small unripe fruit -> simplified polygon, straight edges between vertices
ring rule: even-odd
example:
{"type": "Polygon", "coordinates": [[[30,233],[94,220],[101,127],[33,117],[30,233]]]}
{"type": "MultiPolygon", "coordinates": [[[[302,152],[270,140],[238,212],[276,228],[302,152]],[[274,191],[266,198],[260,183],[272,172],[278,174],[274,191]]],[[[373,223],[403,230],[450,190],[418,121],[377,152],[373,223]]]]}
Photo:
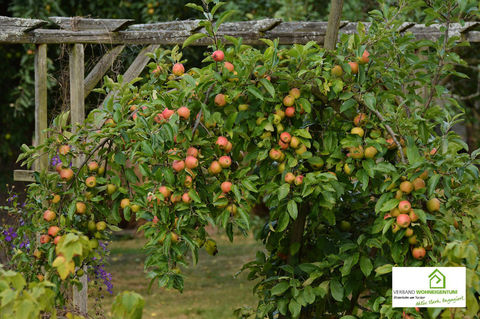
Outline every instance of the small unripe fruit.
{"type": "Polygon", "coordinates": [[[411,228],[407,228],[405,232],[405,236],[407,237],[411,237],[414,233],[413,229],[411,228]]]}
{"type": "Polygon", "coordinates": [[[134,213],[138,213],[140,210],[140,206],[136,204],[132,204],[134,205],[131,205],[131,211],[134,213]]]}
{"type": "Polygon", "coordinates": [[[117,189],[116,185],[112,184],[108,184],[107,187],[107,194],[112,195],[114,192],[115,194],[116,189],[117,189]]]}
{"type": "Polygon", "coordinates": [[[208,169],[210,173],[214,175],[219,174],[222,170],[222,168],[218,161],[213,161],[210,165],[209,169],[208,169]]]}
{"type": "Polygon", "coordinates": [[[96,178],[95,176],[91,176],[86,179],[85,183],[87,187],[92,188],[96,186],[96,178]]]}
{"type": "Polygon", "coordinates": [[[215,105],[219,107],[222,107],[226,105],[226,100],[225,95],[220,93],[215,96],[214,101],[215,105]]]}
{"type": "Polygon", "coordinates": [[[184,74],[185,70],[184,65],[180,63],[177,63],[173,65],[172,69],[172,73],[176,76],[182,76],[184,74]]]}
{"type": "Polygon", "coordinates": [[[364,156],[364,151],[362,146],[357,146],[359,147],[354,147],[350,148],[350,156],[355,159],[362,159],[364,156]]]}
{"type": "Polygon", "coordinates": [[[418,216],[412,208],[409,213],[409,216],[412,222],[415,222],[419,220],[419,217],[418,216]]]}
{"type": "Polygon", "coordinates": [[[294,102],[295,102],[295,98],[293,96],[289,95],[288,95],[284,97],[283,102],[284,106],[289,107],[293,106],[294,102]]]}
{"type": "Polygon", "coordinates": [[[290,144],[291,147],[295,149],[297,149],[300,145],[301,142],[300,141],[297,137],[293,136],[291,139],[290,144]]]}
{"type": "Polygon", "coordinates": [[[172,164],[172,168],[177,172],[178,172],[182,171],[185,167],[185,162],[182,160],[174,160],[172,164]]]}
{"type": "Polygon", "coordinates": [[[359,66],[357,62],[348,62],[349,65],[351,69],[351,73],[353,74],[357,74],[359,69],[359,66]]]}
{"type": "Polygon", "coordinates": [[[43,217],[45,221],[49,222],[55,219],[56,215],[52,210],[46,210],[43,215],[43,217]]]}
{"type": "Polygon", "coordinates": [[[171,235],[171,242],[174,243],[178,243],[179,239],[179,237],[176,233],[172,232],[171,235]]]}
{"type": "Polygon", "coordinates": [[[351,134],[360,136],[361,137],[365,136],[364,135],[364,130],[360,127],[354,127],[353,129],[352,127],[351,134]]]}
{"type": "Polygon", "coordinates": [[[397,190],[395,194],[395,199],[402,199],[403,197],[403,192],[401,190],[397,190]]]}
{"type": "Polygon", "coordinates": [[[219,163],[222,168],[226,168],[230,167],[232,162],[230,156],[226,156],[226,155],[219,158],[219,163]]]}
{"type": "Polygon", "coordinates": [[[224,60],[224,52],[220,50],[215,50],[217,51],[214,51],[212,55],[212,59],[217,62],[220,62],[224,60]]]}
{"type": "Polygon", "coordinates": [[[296,99],[298,99],[300,97],[301,93],[299,89],[297,88],[293,88],[289,91],[289,95],[296,99]]]}
{"type": "Polygon", "coordinates": [[[426,205],[429,212],[435,212],[439,210],[440,208],[440,202],[437,198],[433,198],[429,200],[428,200],[426,205]]]}
{"type": "Polygon", "coordinates": [[[340,77],[338,76],[341,76],[343,74],[343,70],[341,66],[339,65],[335,65],[331,70],[332,75],[340,77]]]}
{"type": "Polygon", "coordinates": [[[124,209],[129,206],[130,206],[130,200],[127,198],[125,198],[121,200],[120,205],[121,208],[124,209]]]}
{"type": "Polygon", "coordinates": [[[54,205],[55,204],[59,202],[61,198],[60,195],[56,194],[53,194],[53,197],[51,201],[54,205]]]}
{"type": "Polygon", "coordinates": [[[411,221],[409,215],[403,213],[398,216],[396,221],[398,225],[402,228],[407,228],[410,224],[411,221]]]}
{"type": "Polygon", "coordinates": [[[420,260],[421,260],[425,257],[426,253],[426,252],[425,248],[421,247],[417,247],[412,249],[412,255],[415,259],[420,260]]]}
{"type": "Polygon", "coordinates": [[[398,208],[400,212],[400,213],[404,214],[409,212],[411,208],[411,205],[409,201],[408,201],[405,200],[400,202],[398,208]]]}
{"type": "Polygon", "coordinates": [[[400,210],[397,208],[395,208],[390,211],[390,215],[393,217],[398,217],[400,214],[400,210]]]}
{"type": "Polygon", "coordinates": [[[307,151],[306,146],[302,144],[302,145],[299,146],[295,151],[295,152],[297,155],[301,155],[307,151]]]}
{"type": "Polygon", "coordinates": [[[351,174],[353,170],[350,166],[349,164],[345,163],[343,169],[346,174],[349,175],[351,174]]]}
{"type": "Polygon", "coordinates": [[[409,244],[412,245],[416,245],[417,243],[417,239],[416,235],[414,235],[408,238],[408,240],[409,244]]]}
{"type": "Polygon", "coordinates": [[[232,183],[228,181],[226,181],[221,184],[221,189],[223,193],[228,193],[230,192],[232,187],[232,183]]]}
{"type": "Polygon", "coordinates": [[[351,228],[351,223],[348,221],[343,220],[343,221],[340,222],[340,229],[343,231],[349,231],[351,228]]]}
{"type": "Polygon", "coordinates": [[[295,115],[295,107],[291,106],[292,107],[287,107],[285,110],[285,115],[290,118],[294,117],[295,115]]]}
{"type": "Polygon", "coordinates": [[[82,202],[77,202],[76,205],[76,213],[79,214],[84,214],[86,211],[86,204],[82,202]]]}
{"type": "Polygon", "coordinates": [[[95,161],[91,161],[93,162],[89,162],[87,166],[88,166],[88,170],[92,172],[96,171],[96,169],[97,171],[99,166],[98,163],[95,161]]]}
{"type": "Polygon", "coordinates": [[[102,231],[106,229],[107,225],[104,221],[100,221],[96,223],[96,227],[97,231],[102,231]]]}
{"type": "Polygon", "coordinates": [[[190,111],[187,107],[183,106],[177,110],[177,112],[180,118],[182,118],[186,120],[188,120],[190,116],[190,111]]]}
{"type": "Polygon", "coordinates": [[[248,110],[249,106],[248,104],[241,104],[238,106],[238,110],[240,111],[244,111],[248,110]]]}
{"type": "Polygon", "coordinates": [[[197,167],[198,166],[198,162],[197,158],[196,158],[192,156],[187,156],[185,160],[185,166],[190,169],[193,169],[197,167]]]}
{"type": "Polygon", "coordinates": [[[364,154],[366,159],[373,159],[376,155],[378,153],[377,149],[373,146],[368,146],[370,147],[365,148],[364,154]]]}
{"type": "Polygon", "coordinates": [[[59,234],[60,228],[57,226],[52,226],[50,227],[49,227],[48,231],[48,235],[52,236],[53,237],[57,236],[58,232],[59,234]]]}
{"type": "Polygon", "coordinates": [[[236,215],[237,211],[237,206],[233,204],[232,204],[228,206],[227,207],[227,211],[230,212],[231,215],[234,216],[236,215]]]}

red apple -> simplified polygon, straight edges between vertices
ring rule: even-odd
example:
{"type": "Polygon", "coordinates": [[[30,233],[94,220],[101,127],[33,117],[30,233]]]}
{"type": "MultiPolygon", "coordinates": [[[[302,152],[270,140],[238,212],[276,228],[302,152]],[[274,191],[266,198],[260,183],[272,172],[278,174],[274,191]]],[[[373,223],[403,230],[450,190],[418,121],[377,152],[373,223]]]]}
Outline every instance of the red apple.
{"type": "Polygon", "coordinates": [[[54,218],[55,220],[56,214],[51,210],[46,210],[43,215],[44,220],[48,222],[52,221],[54,218]]]}
{"type": "Polygon", "coordinates": [[[225,155],[219,158],[219,163],[222,168],[227,168],[231,166],[232,161],[230,157],[225,155]]]}
{"type": "Polygon", "coordinates": [[[276,149],[271,149],[269,152],[269,156],[272,160],[279,161],[282,156],[282,152],[280,150],[276,149]]]}
{"type": "Polygon", "coordinates": [[[217,161],[213,161],[208,169],[210,173],[214,175],[219,174],[222,170],[222,168],[219,162],[217,161]]]}
{"type": "Polygon", "coordinates": [[[297,88],[293,88],[289,91],[289,95],[295,98],[296,99],[298,99],[300,97],[301,93],[299,89],[297,88]]]}
{"type": "Polygon", "coordinates": [[[299,175],[295,177],[294,185],[295,184],[297,186],[301,185],[303,182],[304,175],[303,177],[303,175],[299,175]]]}
{"type": "Polygon", "coordinates": [[[50,236],[46,235],[41,235],[40,238],[40,242],[41,244],[45,244],[49,242],[50,242],[51,238],[50,236]]]}
{"type": "Polygon", "coordinates": [[[54,239],[54,244],[57,245],[59,244],[57,243],[61,240],[61,236],[56,236],[54,239]]]}
{"type": "MultiPolygon", "coordinates": [[[[157,113],[159,114],[155,115],[154,120],[156,123],[160,124],[164,122],[165,120],[164,115],[163,117],[162,113],[157,113]]],[[[134,118],[135,120],[135,117],[134,118]]]]}
{"type": "Polygon", "coordinates": [[[295,116],[295,107],[291,106],[292,107],[287,107],[285,110],[285,116],[289,117],[290,118],[295,116]]]}
{"type": "Polygon", "coordinates": [[[217,138],[216,145],[218,145],[220,149],[225,149],[227,146],[228,142],[229,142],[227,138],[223,136],[220,136],[217,138]]]}
{"type": "Polygon", "coordinates": [[[89,162],[87,166],[88,166],[88,170],[92,172],[97,170],[99,166],[97,162],[96,161],[93,161],[89,162]]]}
{"type": "Polygon", "coordinates": [[[157,224],[159,220],[157,216],[154,216],[152,222],[152,223],[156,225],[157,224]]]}
{"type": "Polygon", "coordinates": [[[190,116],[190,111],[187,107],[183,106],[177,110],[177,112],[180,118],[182,118],[186,120],[188,120],[190,116]]]}
{"type": "Polygon", "coordinates": [[[221,184],[221,189],[223,193],[227,193],[231,191],[232,185],[232,183],[228,181],[226,181],[221,184]]]}
{"type": "Polygon", "coordinates": [[[178,172],[182,171],[185,167],[185,162],[182,160],[174,160],[172,164],[172,168],[177,172],[178,172]]]}
{"type": "Polygon", "coordinates": [[[289,107],[293,106],[294,102],[295,102],[295,98],[293,96],[289,95],[285,96],[283,100],[283,104],[287,107],[289,107]]]}
{"type": "Polygon", "coordinates": [[[165,199],[169,197],[171,194],[171,190],[169,189],[165,186],[160,186],[159,188],[159,192],[162,194],[165,199]]]}
{"type": "Polygon", "coordinates": [[[57,226],[50,226],[48,230],[48,235],[53,236],[51,237],[55,237],[57,235],[60,230],[61,229],[57,226]]]}
{"type": "Polygon", "coordinates": [[[58,149],[58,153],[62,155],[67,155],[70,151],[70,146],[68,145],[61,145],[58,149]]]}
{"type": "Polygon", "coordinates": [[[292,184],[295,180],[295,175],[293,173],[289,172],[287,173],[286,174],[284,179],[286,183],[292,184]]]}
{"type": "Polygon", "coordinates": [[[214,51],[212,55],[212,59],[217,62],[220,62],[224,60],[224,52],[220,50],[215,50],[217,51],[214,51]]]}
{"type": "Polygon", "coordinates": [[[187,150],[186,155],[189,156],[197,157],[198,155],[199,150],[194,147],[189,147],[187,150]]]}
{"type": "Polygon", "coordinates": [[[184,65],[180,63],[177,63],[173,65],[172,69],[172,73],[176,76],[180,76],[184,74],[185,70],[184,65]]]}
{"type": "Polygon", "coordinates": [[[76,205],[76,213],[78,214],[82,214],[86,212],[86,204],[82,202],[77,202],[76,205]]]}
{"type": "Polygon", "coordinates": [[[197,167],[198,166],[198,162],[197,158],[196,158],[192,156],[187,156],[185,160],[185,166],[190,169],[193,169],[197,167]]]}
{"type": "Polygon", "coordinates": [[[72,169],[70,168],[62,168],[59,174],[62,180],[64,180],[68,181],[72,179],[74,175],[74,173],[72,169]]]}
{"type": "Polygon", "coordinates": [[[285,143],[281,140],[279,140],[278,143],[281,149],[285,150],[288,149],[289,145],[288,143],[285,143]]]}
{"type": "Polygon", "coordinates": [[[358,63],[356,62],[348,62],[349,66],[350,65],[352,75],[353,74],[357,74],[359,69],[358,63]]]}
{"type": "Polygon", "coordinates": [[[401,215],[397,216],[397,220],[396,220],[398,225],[402,228],[407,228],[410,224],[411,220],[409,216],[410,215],[404,214],[399,214],[401,215]]]}
{"type": "Polygon", "coordinates": [[[191,201],[191,199],[188,193],[184,193],[182,196],[182,201],[185,203],[190,203],[191,201]]]}
{"type": "Polygon", "coordinates": [[[219,107],[222,107],[226,105],[226,99],[225,95],[220,93],[215,96],[214,101],[215,105],[219,107]]]}
{"type": "Polygon", "coordinates": [[[231,72],[235,71],[234,70],[234,65],[232,63],[228,62],[224,62],[224,67],[231,72]]]}
{"type": "Polygon", "coordinates": [[[230,142],[228,142],[224,149],[225,152],[228,153],[232,150],[233,146],[234,145],[230,142]]]}
{"type": "Polygon", "coordinates": [[[421,247],[416,247],[412,249],[412,255],[415,259],[420,260],[421,260],[425,257],[426,253],[426,252],[425,248],[421,247]]]}
{"type": "Polygon", "coordinates": [[[96,186],[96,177],[94,176],[89,176],[85,181],[85,183],[87,187],[92,188],[96,186]]]}
{"type": "Polygon", "coordinates": [[[365,49],[362,55],[359,59],[359,63],[362,64],[367,64],[369,61],[369,52],[366,50],[365,49]]]}
{"type": "Polygon", "coordinates": [[[282,142],[287,143],[287,144],[290,143],[292,137],[289,132],[284,132],[280,134],[280,138],[282,142]]]}
{"type": "Polygon", "coordinates": [[[405,200],[399,203],[398,208],[401,214],[402,213],[408,213],[410,211],[411,207],[411,205],[409,201],[405,200]]]}
{"type": "Polygon", "coordinates": [[[166,107],[164,111],[163,109],[162,116],[167,120],[175,113],[174,111],[167,108],[166,107]]]}

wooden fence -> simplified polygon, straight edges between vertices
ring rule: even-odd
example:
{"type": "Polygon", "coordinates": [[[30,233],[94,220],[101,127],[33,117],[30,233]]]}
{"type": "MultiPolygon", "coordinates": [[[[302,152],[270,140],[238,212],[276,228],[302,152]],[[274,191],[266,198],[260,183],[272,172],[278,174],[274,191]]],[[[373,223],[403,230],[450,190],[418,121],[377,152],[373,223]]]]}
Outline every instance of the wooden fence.
{"type": "MultiPolygon", "coordinates": [[[[133,24],[134,20],[124,19],[98,19],[58,17],[51,17],[49,22],[42,20],[13,18],[0,16],[0,44],[33,44],[37,46],[35,53],[35,145],[41,143],[46,139],[47,119],[47,44],[71,44],[72,48],[69,52],[70,100],[71,124],[82,123],[85,118],[85,98],[97,85],[126,45],[146,45],[124,74],[125,81],[129,81],[140,75],[149,61],[146,53],[155,51],[160,45],[170,45],[181,44],[193,33],[202,31],[198,20],[177,21],[148,24],[133,24]],[[85,76],[84,53],[85,44],[107,44],[114,45],[85,76]],[[55,28],[43,28],[48,25],[55,28]]],[[[265,19],[265,20],[225,23],[219,28],[219,36],[228,35],[236,37],[242,37],[245,44],[263,44],[260,39],[279,39],[280,44],[304,44],[312,40],[323,45],[327,29],[327,22],[283,22],[278,19],[265,19]]],[[[443,34],[438,24],[428,26],[412,23],[403,23],[402,32],[412,32],[417,39],[435,40],[443,34]]],[[[468,22],[463,25],[457,24],[450,25],[449,35],[458,35],[470,42],[480,42],[479,22],[468,22]]],[[[32,170],[14,170],[14,177],[16,181],[34,182],[34,172],[48,169],[48,157],[42,156],[35,164],[32,170]]],[[[74,290],[74,304],[85,314],[87,309],[87,288],[86,275],[81,279],[85,287],[80,291],[74,290]]],[[[357,31],[357,22],[340,22],[339,33],[350,34],[357,31]]],[[[193,45],[208,45],[210,40],[204,37],[193,45]]],[[[370,24],[365,21],[364,25],[368,28],[370,24]]]]}

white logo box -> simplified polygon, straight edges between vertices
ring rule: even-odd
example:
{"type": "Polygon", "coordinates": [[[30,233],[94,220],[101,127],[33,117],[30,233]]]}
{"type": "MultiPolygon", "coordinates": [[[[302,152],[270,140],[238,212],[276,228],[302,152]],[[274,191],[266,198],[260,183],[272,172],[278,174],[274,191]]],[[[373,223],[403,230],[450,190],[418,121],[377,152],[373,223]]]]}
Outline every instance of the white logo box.
{"type": "Polygon", "coordinates": [[[392,307],[433,307],[437,308],[448,307],[466,307],[466,267],[393,267],[392,272],[392,307]]]}

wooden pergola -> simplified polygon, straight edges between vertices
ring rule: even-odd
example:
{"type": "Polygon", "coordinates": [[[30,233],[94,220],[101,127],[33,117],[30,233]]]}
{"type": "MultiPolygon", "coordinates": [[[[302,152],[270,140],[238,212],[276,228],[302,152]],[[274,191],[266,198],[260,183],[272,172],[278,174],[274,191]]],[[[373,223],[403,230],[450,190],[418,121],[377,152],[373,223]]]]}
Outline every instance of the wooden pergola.
{"type": "MultiPolygon", "coordinates": [[[[53,44],[71,44],[69,59],[71,124],[83,123],[85,116],[85,98],[97,85],[126,45],[145,45],[124,74],[124,81],[128,82],[139,76],[150,60],[146,53],[154,52],[160,45],[172,45],[181,44],[193,33],[205,31],[199,25],[200,20],[177,21],[148,24],[133,24],[134,20],[124,19],[94,19],[74,17],[51,17],[49,22],[43,20],[14,18],[0,16],[0,44],[35,44],[35,145],[41,144],[46,138],[47,120],[47,46],[53,44]],[[107,44],[113,46],[85,76],[84,50],[85,44],[107,44]],[[48,25],[54,28],[44,28],[48,25]]],[[[254,45],[264,44],[260,39],[279,39],[279,44],[304,44],[312,40],[322,45],[331,34],[327,36],[327,22],[284,22],[279,19],[265,19],[262,20],[227,23],[221,25],[218,34],[244,38],[242,43],[254,45]]],[[[435,40],[445,33],[440,30],[441,25],[428,25],[409,23],[404,23],[401,32],[410,32],[418,39],[435,40]]],[[[469,22],[464,24],[450,24],[449,29],[450,36],[457,35],[468,42],[480,42],[480,31],[475,30],[480,26],[480,22],[469,22]]],[[[48,169],[48,159],[46,154],[37,160],[32,170],[14,170],[14,181],[35,182],[34,172],[48,169]]],[[[81,291],[74,290],[74,303],[83,313],[87,310],[86,275],[82,279],[83,287],[81,291]]],[[[339,22],[339,14],[334,22],[338,27],[332,36],[336,39],[339,33],[351,34],[357,31],[357,22],[339,22]]],[[[203,38],[192,44],[203,46],[210,44],[209,38],[203,38]]],[[[366,28],[370,27],[370,22],[363,22],[366,28]]],[[[79,165],[77,160],[73,165],[79,165]]]]}

